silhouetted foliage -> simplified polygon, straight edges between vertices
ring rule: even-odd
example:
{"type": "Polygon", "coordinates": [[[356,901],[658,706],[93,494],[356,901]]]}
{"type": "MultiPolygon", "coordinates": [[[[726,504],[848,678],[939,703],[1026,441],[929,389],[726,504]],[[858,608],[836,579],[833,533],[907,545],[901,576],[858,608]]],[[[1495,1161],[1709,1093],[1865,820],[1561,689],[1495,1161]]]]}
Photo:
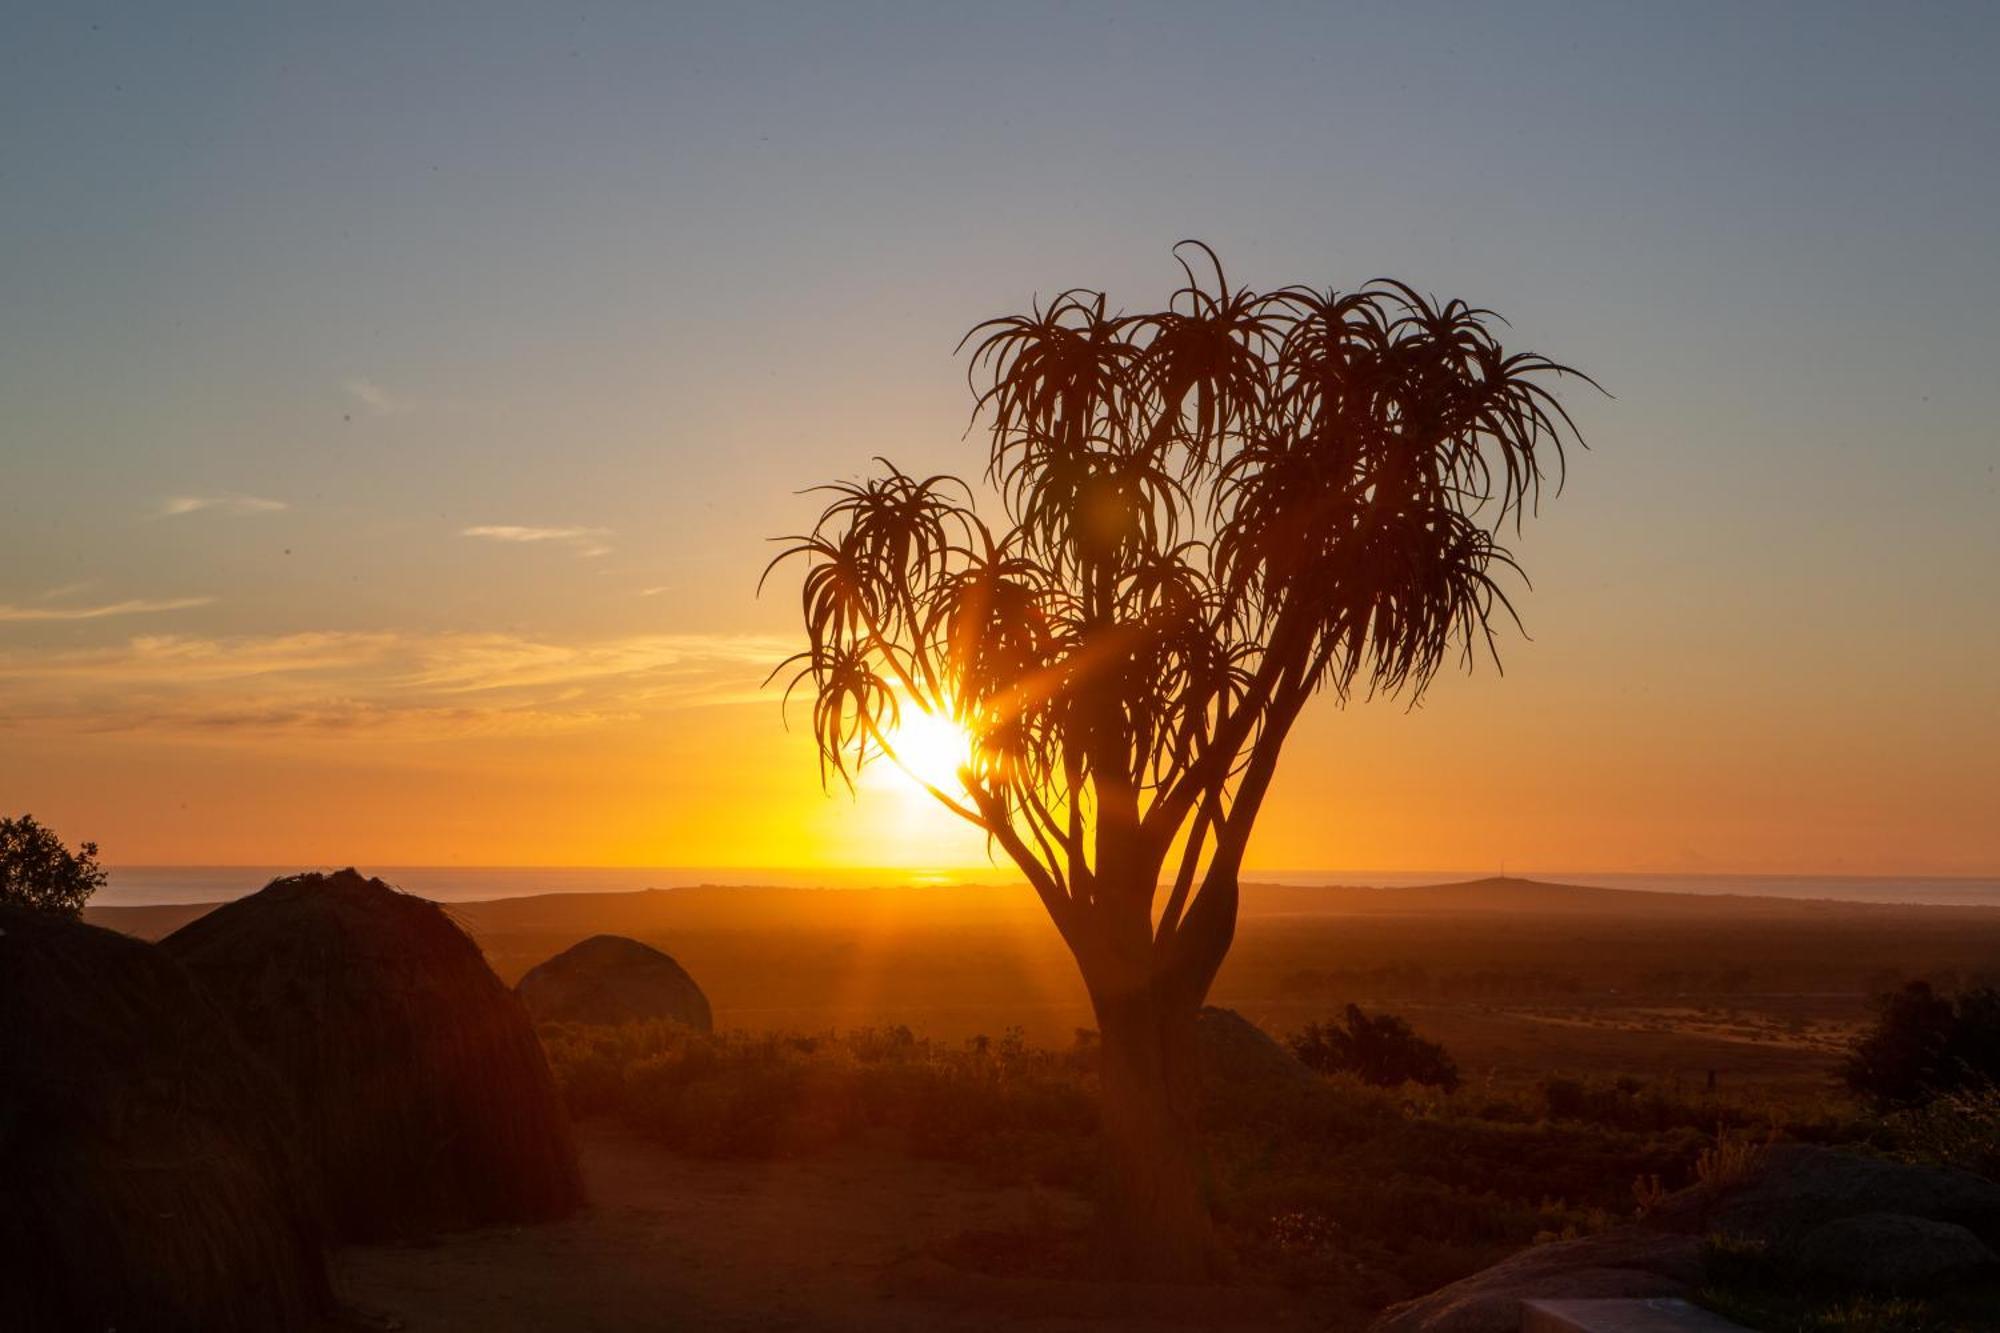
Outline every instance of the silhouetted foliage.
{"type": "Polygon", "coordinates": [[[1411,1082],[1455,1092],[1461,1081],[1456,1065],[1440,1044],[1419,1037],[1404,1019],[1394,1014],[1369,1015],[1352,1003],[1345,1008],[1345,1026],[1312,1023],[1292,1039],[1291,1047],[1302,1063],[1321,1073],[1351,1073],[1374,1086],[1391,1087],[1411,1082]]]}
{"type": "Polygon", "coordinates": [[[72,854],[54,831],[36,822],[29,813],[17,818],[0,817],[0,902],[73,917],[79,916],[87,899],[106,882],[106,872],[97,864],[97,844],[85,841],[72,854]]]}
{"type": "Polygon", "coordinates": [[[1296,286],[1264,292],[1230,286],[1212,250],[1190,242],[1175,250],[1187,280],[1159,311],[1114,313],[1104,293],[1073,288],[1023,314],[986,321],[967,334],[975,421],[986,424],[988,508],[955,476],[913,477],[883,459],[886,476],[836,484],[818,522],[775,559],[804,561],[801,602],[808,647],[778,669],[808,691],[823,778],[849,781],[876,755],[895,761],[903,709],[950,719],[970,738],[954,783],[910,775],[1004,851],[1033,886],[1078,962],[1100,1023],[1109,1154],[1120,1163],[1134,1243],[1108,1260],[1181,1276],[1204,1261],[1199,1183],[1188,1126],[1194,1022],[1234,937],[1242,859],[1290,729],[1315,694],[1420,697],[1447,660],[1472,661],[1514,611],[1498,579],[1516,566],[1497,536],[1532,508],[1575,427],[1548,384],[1574,371],[1542,356],[1503,349],[1492,312],[1382,280],[1350,293],[1296,286]]]}
{"type": "Polygon", "coordinates": [[[1982,987],[1951,998],[1936,993],[1929,982],[1918,980],[1879,998],[1877,1024],[1854,1044],[1841,1072],[1849,1088],[1884,1105],[1913,1105],[1941,1095],[2000,1084],[2000,990],[1982,987]]]}

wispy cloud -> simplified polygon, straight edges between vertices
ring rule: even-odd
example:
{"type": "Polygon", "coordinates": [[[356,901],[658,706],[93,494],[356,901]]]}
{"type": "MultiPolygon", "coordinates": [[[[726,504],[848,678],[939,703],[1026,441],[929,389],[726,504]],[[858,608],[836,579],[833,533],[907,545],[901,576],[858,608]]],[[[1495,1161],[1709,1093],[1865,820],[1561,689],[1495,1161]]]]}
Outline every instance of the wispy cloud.
{"type": "Polygon", "coordinates": [[[343,386],[344,391],[370,413],[380,416],[396,415],[411,410],[415,404],[375,381],[365,377],[355,377],[346,381],[343,386]]]}
{"type": "Polygon", "coordinates": [[[671,585],[657,585],[638,589],[637,596],[644,598],[652,598],[666,593],[671,590],[671,585]]]}
{"type": "Polygon", "coordinates": [[[212,595],[163,599],[134,599],[84,606],[21,606],[0,603],[0,622],[69,621],[82,621],[129,615],[164,613],[212,604],[216,600],[212,595]]]}
{"type": "Polygon", "coordinates": [[[608,528],[575,526],[565,527],[490,524],[469,526],[461,529],[460,535],[471,538],[519,544],[545,543],[564,546],[580,557],[593,558],[609,554],[612,549],[606,540],[612,534],[608,528]]]}
{"type": "Polygon", "coordinates": [[[621,724],[690,707],[770,700],[758,690],[765,674],[790,648],[786,641],[769,636],[688,634],[633,636],[563,642],[506,634],[313,633],[218,638],[170,635],[136,636],[115,648],[0,652],[0,728],[86,733],[130,732],[251,741],[259,738],[373,736],[420,742],[478,735],[535,735],[621,724]]]}
{"type": "Polygon", "coordinates": [[[160,502],[156,512],[159,517],[181,516],[207,510],[233,514],[252,514],[280,512],[289,509],[289,504],[284,501],[237,493],[222,493],[208,496],[180,496],[166,497],[160,502]]]}

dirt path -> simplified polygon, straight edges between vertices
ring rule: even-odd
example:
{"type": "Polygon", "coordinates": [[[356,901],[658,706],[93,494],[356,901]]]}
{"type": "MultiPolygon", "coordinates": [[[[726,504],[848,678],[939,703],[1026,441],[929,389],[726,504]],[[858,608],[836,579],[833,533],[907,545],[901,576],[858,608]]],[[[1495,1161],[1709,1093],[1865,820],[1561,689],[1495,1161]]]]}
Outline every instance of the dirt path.
{"type": "Polygon", "coordinates": [[[850,1153],[790,1162],[712,1162],[678,1157],[604,1126],[585,1126],[579,1137],[592,1206],[576,1218],[553,1225],[457,1233],[423,1246],[349,1248],[332,1261],[338,1291],[362,1315],[414,1333],[636,1333],[643,1330],[707,1333],[712,1330],[1135,1330],[1191,1320],[1206,1328],[1288,1326],[1268,1304],[1211,1289],[1207,1294],[967,1277],[924,1257],[938,1236],[1024,1226],[1037,1214],[1077,1215],[1081,1201],[1018,1188],[993,1189],[952,1168],[887,1154],[850,1153]]]}

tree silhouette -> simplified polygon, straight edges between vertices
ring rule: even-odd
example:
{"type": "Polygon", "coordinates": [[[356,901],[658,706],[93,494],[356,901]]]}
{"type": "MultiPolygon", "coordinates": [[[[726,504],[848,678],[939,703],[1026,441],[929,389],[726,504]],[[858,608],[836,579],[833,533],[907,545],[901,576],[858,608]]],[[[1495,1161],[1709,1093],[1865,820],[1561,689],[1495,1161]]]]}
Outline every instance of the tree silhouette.
{"type": "Polygon", "coordinates": [[[80,916],[86,900],[105,883],[107,876],[96,861],[97,844],[86,841],[72,854],[54,831],[38,823],[29,813],[16,818],[0,816],[0,903],[71,917],[80,916]]]}
{"type": "Polygon", "coordinates": [[[1187,280],[1159,312],[1111,313],[1104,293],[1073,288],[1025,314],[980,323],[962,341],[999,516],[981,517],[972,487],[952,476],[912,477],[892,465],[868,482],[835,484],[819,522],[772,561],[801,558],[807,648],[779,669],[809,691],[823,780],[846,779],[877,756],[892,759],[905,708],[949,717],[973,739],[955,784],[924,783],[942,804],[980,828],[1025,874],[1076,959],[1100,1025],[1108,1192],[1100,1215],[1114,1262],[1134,1272],[1187,1275],[1209,1263],[1210,1238],[1191,1123],[1194,1021],[1234,935],[1240,865],[1287,735],[1314,694],[1419,696],[1446,660],[1492,651],[1495,620],[1514,611],[1495,576],[1516,566],[1496,535],[1532,508],[1574,425],[1547,385],[1569,368],[1500,346],[1491,313],[1381,279],[1356,292],[1232,288],[1208,247],[1186,241],[1174,251],[1187,280]]]}

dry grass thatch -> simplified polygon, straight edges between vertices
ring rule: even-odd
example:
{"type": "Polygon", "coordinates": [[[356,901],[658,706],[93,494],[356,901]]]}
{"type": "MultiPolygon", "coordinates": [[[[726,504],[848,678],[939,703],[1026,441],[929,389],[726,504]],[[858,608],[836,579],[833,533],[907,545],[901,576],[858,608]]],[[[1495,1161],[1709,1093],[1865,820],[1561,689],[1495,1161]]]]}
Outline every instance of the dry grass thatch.
{"type": "Polygon", "coordinates": [[[181,966],[150,945],[60,917],[0,907],[0,1312],[0,1326],[12,1330],[138,1328],[166,1330],[272,1330],[313,1326],[332,1306],[288,1100],[181,966]]]}
{"type": "Polygon", "coordinates": [[[184,926],[160,946],[187,965],[234,1019],[243,1035],[292,1088],[304,1113],[307,1156],[320,1173],[329,1227],[341,1240],[381,1239],[452,1227],[552,1219],[572,1211],[582,1199],[576,1154],[542,1049],[519,1002],[496,977],[473,941],[437,905],[351,871],[289,877],[184,926]]]}
{"type": "Polygon", "coordinates": [[[672,957],[639,941],[616,935],[597,935],[582,941],[530,970],[518,983],[516,991],[536,1021],[608,1025],[666,1019],[708,1034],[713,1030],[711,1004],[696,982],[672,957]]]}

